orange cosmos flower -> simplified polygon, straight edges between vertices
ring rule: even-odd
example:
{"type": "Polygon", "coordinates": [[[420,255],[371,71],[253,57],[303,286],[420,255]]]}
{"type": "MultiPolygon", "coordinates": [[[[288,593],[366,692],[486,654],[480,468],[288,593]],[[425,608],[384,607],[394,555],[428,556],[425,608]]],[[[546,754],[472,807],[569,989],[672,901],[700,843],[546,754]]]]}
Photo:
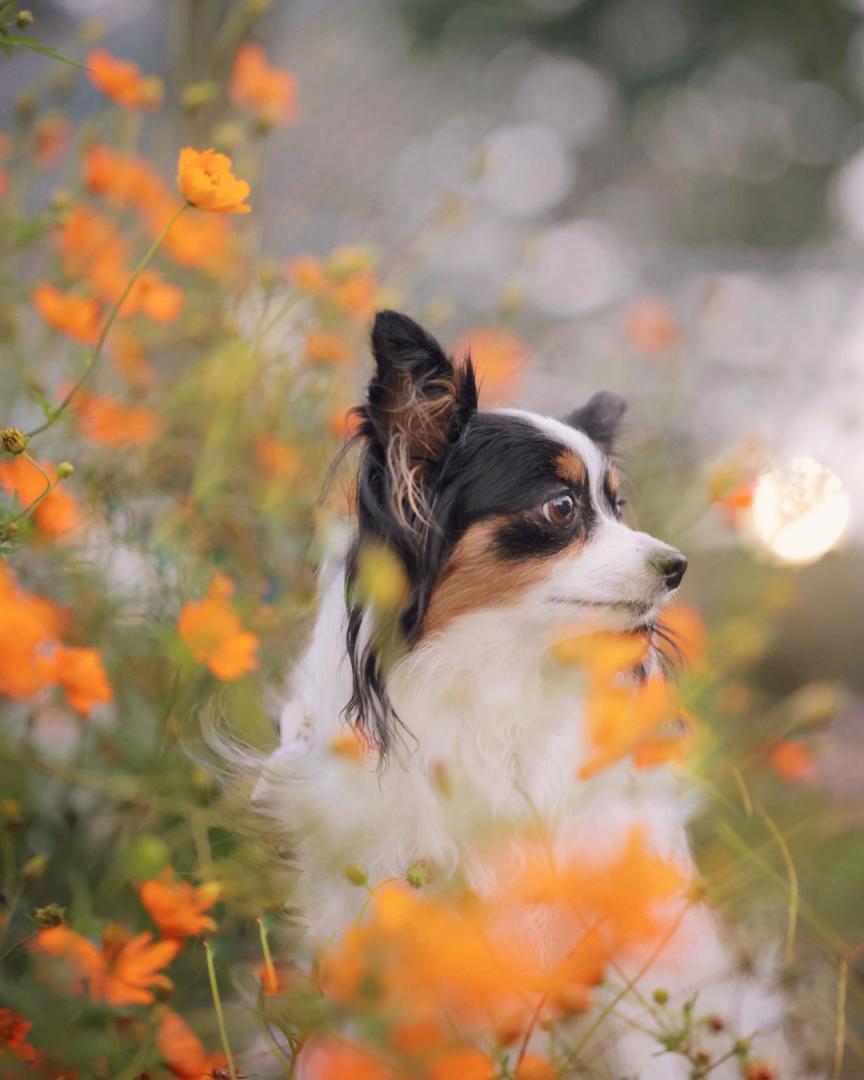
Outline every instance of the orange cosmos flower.
{"type": "MultiPolygon", "coordinates": [[[[57,483],[57,472],[52,464],[40,461],[40,465],[54,485],[31,514],[40,534],[55,540],[72,532],[82,524],[82,517],[76,500],[64,490],[62,482],[57,483]]],[[[16,495],[21,508],[28,506],[41,496],[46,487],[45,478],[33,463],[21,455],[0,464],[0,486],[9,496],[16,495]]]]}
{"type": "Polygon", "coordinates": [[[817,771],[815,762],[808,748],[803,743],[787,740],[783,740],[774,746],[769,755],[769,763],[776,774],[785,781],[791,783],[799,783],[814,780],[817,771]]]}
{"type": "Polygon", "coordinates": [[[659,300],[648,297],[639,301],[632,306],[626,317],[625,330],[628,339],[638,348],[647,354],[659,354],[668,350],[680,340],[680,329],[668,306],[659,300]]]}
{"type": "Polygon", "coordinates": [[[494,1062],[487,1055],[476,1049],[470,1048],[462,1048],[448,1051],[434,1059],[424,1075],[424,1080],[475,1080],[494,1080],[498,1075],[498,1069],[494,1062]]]}
{"type": "Polygon", "coordinates": [[[328,1035],[328,1037],[314,1037],[304,1044],[300,1058],[301,1074],[320,1080],[392,1080],[397,1080],[397,1073],[379,1057],[359,1046],[328,1035]]]}
{"type": "Polygon", "coordinates": [[[498,403],[511,399],[517,391],[527,357],[527,348],[514,332],[495,327],[482,327],[474,330],[463,336],[454,348],[454,354],[457,358],[470,356],[476,370],[478,384],[486,402],[498,403]]]}
{"type": "Polygon", "coordinates": [[[91,648],[69,647],[58,645],[52,653],[48,661],[52,681],[62,688],[70,705],[80,713],[88,716],[96,705],[108,703],[113,700],[113,692],[104,669],[99,651],[91,648]]]}
{"type": "Polygon", "coordinates": [[[91,51],[86,60],[91,83],[102,93],[116,103],[127,109],[155,109],[161,104],[163,93],[162,81],[155,77],[146,77],[142,75],[138,65],[130,61],[118,59],[103,49],[91,51]]]}
{"type": "Polygon", "coordinates": [[[307,333],[304,346],[304,357],[307,362],[313,364],[329,364],[337,366],[350,364],[352,357],[351,350],[345,341],[337,335],[320,329],[312,329],[307,333]]]}
{"type": "MultiPolygon", "coordinates": [[[[176,321],[185,306],[185,298],[181,288],[166,282],[156,271],[148,270],[140,274],[120,311],[121,315],[130,316],[139,311],[154,322],[166,324],[176,321]]],[[[122,278],[118,283],[118,297],[126,283],[122,278]]]]}
{"type": "Polygon", "coordinates": [[[188,203],[204,211],[229,214],[250,212],[251,207],[245,204],[250,192],[250,184],[233,176],[231,159],[227,155],[219,153],[211,148],[201,151],[186,146],[180,153],[178,163],[177,182],[181,193],[188,203]]]}
{"type": "Polygon", "coordinates": [[[169,1012],[161,1021],[157,1034],[157,1045],[168,1068],[181,1080],[207,1080],[222,1073],[227,1063],[225,1056],[220,1053],[207,1053],[199,1039],[176,1013],[169,1012]]]}
{"type": "Polygon", "coordinates": [[[289,71],[270,66],[263,49],[255,43],[246,43],[238,51],[235,58],[228,94],[234,104],[252,111],[269,123],[290,124],[298,119],[296,79],[289,71]]]}
{"type": "Polygon", "coordinates": [[[70,404],[78,419],[79,430],[87,438],[97,443],[114,448],[128,447],[149,442],[158,436],[162,429],[162,422],[155,412],[145,407],[127,406],[115,398],[79,390],[70,404]]]}
{"type": "Polygon", "coordinates": [[[149,162],[139,156],[112,150],[100,144],[92,144],[84,153],[84,182],[90,190],[106,198],[116,206],[135,209],[143,214],[148,213],[154,205],[170,197],[167,184],[149,162]]]}
{"type": "Polygon", "coordinates": [[[303,256],[291,260],[286,267],[286,276],[288,280],[304,293],[315,296],[323,294],[327,287],[327,280],[321,260],[313,256],[303,256]]]}
{"type": "Polygon", "coordinates": [[[536,1054],[530,1053],[524,1055],[517,1065],[514,1074],[515,1080],[557,1080],[559,1073],[548,1059],[536,1054]]]}
{"type": "Polygon", "coordinates": [[[33,304],[46,323],[76,340],[89,344],[96,344],[102,324],[102,312],[99,302],[92,298],[64,293],[47,283],[42,283],[37,285],[33,293],[33,304]]]}
{"type": "Polygon", "coordinates": [[[120,266],[127,262],[128,249],[117,227],[105,217],[88,207],[81,205],[72,209],[66,217],[56,236],[57,247],[62,259],[65,273],[70,277],[86,276],[97,261],[106,260],[120,266]]]}
{"type": "Polygon", "coordinates": [[[303,467],[303,457],[299,450],[291,444],[283,441],[270,434],[262,434],[255,439],[255,454],[258,465],[273,478],[285,482],[289,482],[297,478],[303,467]]]}
{"type": "Polygon", "coordinates": [[[665,764],[682,765],[696,745],[698,730],[696,719],[690,711],[681,709],[678,716],[661,725],[656,734],[638,745],[633,752],[633,763],[638,769],[654,768],[665,764]]]}
{"type": "Polygon", "coordinates": [[[217,884],[211,882],[198,886],[185,882],[176,882],[174,870],[167,866],[157,878],[145,882],[140,886],[139,893],[142,904],[165,938],[181,938],[216,930],[216,922],[204,913],[214,906],[219,898],[221,890],[217,884]]]}
{"type": "Polygon", "coordinates": [[[42,1054],[25,1040],[32,1026],[31,1022],[24,1017],[10,1009],[0,1008],[0,1053],[4,1050],[20,1061],[30,1064],[37,1065],[42,1062],[42,1054]]]}
{"type": "Polygon", "coordinates": [[[42,930],[38,933],[34,948],[40,952],[64,961],[72,980],[73,992],[82,993],[85,982],[92,1000],[118,1007],[133,1004],[149,1004],[154,1001],[153,988],[170,989],[172,982],[160,971],[174,959],[180,947],[177,941],[152,942],[152,934],[145,933],[133,936],[121,927],[109,927],[102,936],[101,948],[66,926],[62,925],[42,930]]]}
{"type": "Polygon", "coordinates": [[[331,741],[329,745],[329,750],[336,755],[356,763],[364,763],[373,752],[373,746],[367,738],[358,728],[346,725],[331,741]]]}
{"type": "Polygon", "coordinates": [[[116,326],[112,334],[113,354],[114,366],[135,390],[144,391],[152,386],[156,378],[156,372],[146,359],[139,341],[127,326],[116,326]]]}
{"type": "Polygon", "coordinates": [[[0,562],[0,641],[4,642],[0,655],[0,693],[15,699],[28,699],[50,682],[46,666],[46,658],[53,647],[60,632],[60,621],[57,611],[52,605],[21,588],[10,571],[0,562]]]}
{"type": "Polygon", "coordinates": [[[244,629],[228,600],[233,590],[233,584],[218,575],[212,581],[207,597],[201,601],[187,603],[181,611],[177,626],[178,632],[198,662],[206,664],[215,676],[224,681],[234,681],[258,666],[257,658],[258,638],[244,629]]]}
{"type": "Polygon", "coordinates": [[[599,631],[587,633],[583,632],[567,632],[555,638],[550,647],[550,652],[559,663],[580,668],[597,678],[608,679],[618,674],[631,671],[645,660],[650,644],[647,635],[618,633],[610,631],[599,631]]]}
{"type": "Polygon", "coordinates": [[[643,742],[655,734],[663,722],[672,719],[674,705],[670,689],[664,678],[653,676],[636,687],[621,686],[610,683],[598,683],[592,687],[587,700],[587,719],[589,732],[594,752],[579,770],[579,778],[587,779],[610,767],[632,752],[643,742]]]}

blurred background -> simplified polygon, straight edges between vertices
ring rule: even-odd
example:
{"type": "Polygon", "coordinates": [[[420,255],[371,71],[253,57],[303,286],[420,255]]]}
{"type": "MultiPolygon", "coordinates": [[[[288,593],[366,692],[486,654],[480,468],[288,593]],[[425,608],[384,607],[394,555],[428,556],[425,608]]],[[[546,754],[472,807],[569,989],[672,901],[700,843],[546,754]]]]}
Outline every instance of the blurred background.
{"type": "MultiPolygon", "coordinates": [[[[800,597],[782,630],[782,655],[766,657],[764,676],[779,684],[806,673],[863,683],[864,576],[861,572],[864,378],[864,10],[855,0],[710,4],[684,0],[407,0],[400,2],[273,0],[253,31],[275,62],[297,75],[302,123],[270,133],[257,194],[264,254],[276,259],[362,242],[379,250],[384,281],[451,344],[472,327],[507,319],[527,345],[531,359],[509,399],[552,411],[575,404],[599,386],[617,390],[630,399],[632,436],[663,448],[651,461],[739,463],[744,473],[804,456],[832,470],[849,499],[847,524],[808,541],[792,556],[817,563],[799,577],[800,597]]],[[[38,3],[39,32],[53,44],[63,43],[87,17],[105,22],[110,49],[165,77],[171,96],[193,83],[226,76],[230,58],[212,47],[238,5],[218,0],[63,1],[38,3]]],[[[729,546],[729,533],[684,497],[681,479],[669,475],[662,505],[639,507],[649,526],[671,534],[686,525],[707,557],[694,559],[689,588],[713,600],[714,563],[729,546]]],[[[2,63],[6,113],[42,61],[20,53],[2,63]]],[[[210,128],[219,102],[173,119],[183,139],[210,128]]],[[[81,115],[92,108],[96,91],[82,84],[70,107],[81,115]]],[[[784,487],[823,483],[804,466],[784,487]]]]}
{"type": "MultiPolygon", "coordinates": [[[[631,402],[622,456],[634,521],[683,548],[691,558],[684,596],[715,630],[726,686],[705,705],[726,746],[745,746],[755,731],[812,738],[805,767],[779,772],[766,797],[795,836],[801,888],[818,919],[837,928],[852,951],[852,987],[859,1001],[864,804],[864,306],[864,2],[853,0],[462,0],[33,0],[40,39],[71,56],[90,38],[166,81],[158,138],[147,121],[133,133],[136,144],[170,177],[179,145],[214,145],[234,154],[238,174],[252,180],[255,212],[248,226],[263,267],[356,244],[374,251],[383,298],[428,324],[445,344],[489,350],[487,399],[563,414],[600,388],[619,391],[631,402]],[[199,89],[228,79],[237,34],[264,45],[270,63],[290,70],[297,80],[297,121],[240,138],[225,98],[199,89]]],[[[0,129],[16,124],[23,95],[57,75],[39,56],[21,51],[0,59],[0,129]]],[[[63,109],[74,124],[91,124],[99,94],[66,72],[63,109]]],[[[313,563],[306,539],[273,544],[267,571],[276,595],[294,559],[313,563]]],[[[60,185],[75,186],[76,162],[63,160],[34,178],[28,197],[35,209],[60,185]]],[[[296,618],[277,644],[289,658],[302,636],[296,618]]],[[[315,484],[333,447],[321,435],[315,447],[315,484]]],[[[354,393],[368,370],[359,344],[354,393]]],[[[862,1043],[845,1075],[862,1076],[862,1043]]],[[[706,825],[706,866],[715,857],[706,825]]]]}

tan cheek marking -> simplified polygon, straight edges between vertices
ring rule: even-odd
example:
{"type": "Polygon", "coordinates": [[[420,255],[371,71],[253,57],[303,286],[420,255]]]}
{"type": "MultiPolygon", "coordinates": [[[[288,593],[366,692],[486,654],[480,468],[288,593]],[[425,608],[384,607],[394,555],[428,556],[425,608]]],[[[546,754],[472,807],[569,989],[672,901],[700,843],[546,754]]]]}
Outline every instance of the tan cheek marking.
{"type": "Polygon", "coordinates": [[[582,485],[587,479],[587,469],[581,458],[571,450],[564,450],[555,460],[555,471],[563,480],[575,487],[582,485]]]}
{"type": "Polygon", "coordinates": [[[617,496],[620,484],[620,478],[618,473],[614,466],[610,466],[608,470],[607,479],[609,489],[612,495],[613,499],[617,496]]]}
{"type": "Polygon", "coordinates": [[[440,632],[454,619],[469,612],[504,606],[514,602],[529,589],[544,579],[554,561],[571,556],[585,541],[581,539],[575,540],[557,555],[506,559],[499,558],[493,550],[494,534],[510,520],[506,517],[497,517],[475,524],[468,529],[454,550],[432,595],[423,625],[423,636],[440,632]]]}

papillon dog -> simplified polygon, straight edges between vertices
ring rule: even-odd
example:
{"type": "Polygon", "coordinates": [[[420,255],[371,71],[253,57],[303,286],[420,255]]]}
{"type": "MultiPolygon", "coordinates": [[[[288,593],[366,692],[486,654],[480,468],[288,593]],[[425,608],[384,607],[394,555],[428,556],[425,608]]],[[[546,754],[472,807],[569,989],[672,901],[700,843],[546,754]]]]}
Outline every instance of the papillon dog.
{"type": "MultiPolygon", "coordinates": [[[[359,417],[355,532],[346,554],[322,570],[320,609],[309,646],[293,673],[290,697],[281,714],[281,745],[265,766],[256,794],[293,836],[301,916],[312,941],[330,939],[357,918],[360,902],[345,868],[360,865],[372,886],[424,861],[442,875],[472,876],[473,838],[493,824],[540,820],[564,845],[594,852],[620,847],[633,824],[642,827],[655,853],[693,871],[686,826],[695,804],[684,778],[673,769],[636,770],[628,759],[585,781],[576,778],[591,749],[584,717],[584,692],[558,676],[547,655],[553,635],[579,624],[654,637],[660,631],[660,609],[680,586],[688,559],[674,547],[626,524],[613,451],[625,404],[617,395],[602,391],[558,419],[516,409],[478,410],[478,385],[470,359],[455,363],[430,334],[405,315],[383,310],[374,321],[371,339],[375,367],[359,417]],[[364,553],[381,547],[393,554],[406,584],[396,615],[382,620],[361,589],[364,553]],[[349,729],[371,750],[360,764],[332,748],[349,729]]],[[[737,974],[711,913],[698,901],[690,907],[673,940],[640,982],[641,1002],[658,986],[682,1002],[693,992],[743,1036],[761,1037],[782,1069],[781,999],[762,981],[737,974]]],[[[604,1042],[602,1075],[674,1078],[691,1076],[691,1066],[674,1053],[659,1054],[656,1039],[626,1023],[604,1042]]],[[[625,678],[647,679],[659,665],[656,652],[625,678]]],[[[734,1060],[712,1071],[713,1078],[740,1075],[734,1060]]]]}

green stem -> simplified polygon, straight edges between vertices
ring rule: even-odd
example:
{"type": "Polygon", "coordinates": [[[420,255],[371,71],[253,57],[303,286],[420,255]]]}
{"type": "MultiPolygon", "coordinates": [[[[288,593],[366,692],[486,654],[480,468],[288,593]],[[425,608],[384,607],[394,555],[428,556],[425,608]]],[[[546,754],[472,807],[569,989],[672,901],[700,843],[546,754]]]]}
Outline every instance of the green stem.
{"type": "Polygon", "coordinates": [[[159,232],[135,268],[118,300],[114,304],[103,326],[95,346],[81,374],[58,406],[41,425],[26,433],[28,439],[40,434],[52,426],[63,413],[86,380],[100,358],[108,334],[120,310],[140,275],[161,245],[171,228],[178,219],[189,207],[189,203],[183,203],[159,232]]]}
{"type": "Polygon", "coordinates": [[[210,987],[217,1019],[217,1023],[224,1054],[227,1060],[229,1074],[232,1080],[238,1080],[232,1053],[226,1030],[221,1000],[218,987],[212,953],[209,943],[205,939],[204,944],[210,987]]]}
{"type": "Polygon", "coordinates": [[[3,529],[6,530],[11,526],[31,515],[51,492],[56,484],[33,457],[25,451],[21,455],[39,471],[46,483],[45,489],[29,504],[25,507],[15,516],[8,521],[4,523],[3,529]]]}

